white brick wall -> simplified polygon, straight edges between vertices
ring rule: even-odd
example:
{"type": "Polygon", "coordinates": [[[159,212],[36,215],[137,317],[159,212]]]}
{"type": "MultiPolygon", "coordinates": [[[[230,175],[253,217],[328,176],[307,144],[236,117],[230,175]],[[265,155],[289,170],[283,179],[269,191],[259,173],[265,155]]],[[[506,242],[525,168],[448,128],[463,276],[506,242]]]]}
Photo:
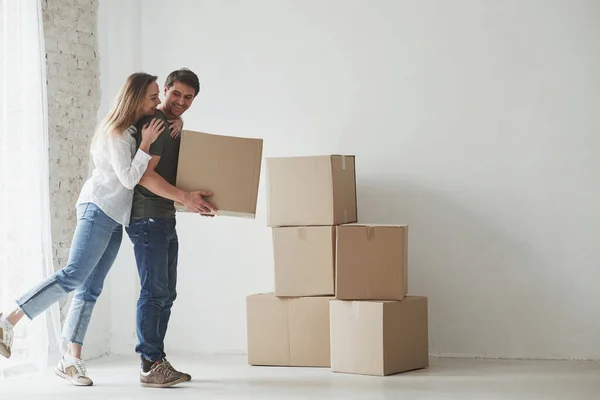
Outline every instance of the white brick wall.
{"type": "MultiPolygon", "coordinates": [[[[97,35],[97,22],[98,0],[44,0],[43,5],[43,16],[47,63],[49,127],[50,195],[51,206],[54,263],[55,269],[62,268],[67,262],[70,246],[76,222],[75,203],[84,180],[87,176],[89,145],[96,123],[97,112],[100,105],[99,70],[97,35]]],[[[66,300],[60,303],[62,308],[66,300]]]]}

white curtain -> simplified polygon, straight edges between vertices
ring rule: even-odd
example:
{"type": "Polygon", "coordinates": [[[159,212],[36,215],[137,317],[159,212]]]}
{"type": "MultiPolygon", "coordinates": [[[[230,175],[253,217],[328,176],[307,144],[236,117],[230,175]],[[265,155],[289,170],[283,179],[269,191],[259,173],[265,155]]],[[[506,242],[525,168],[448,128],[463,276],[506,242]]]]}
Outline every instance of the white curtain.
{"type": "MultiPolygon", "coordinates": [[[[15,306],[15,300],[32,287],[53,272],[50,219],[48,144],[45,50],[42,21],[41,0],[0,0],[0,311],[11,311],[15,306]]],[[[57,359],[48,358],[58,353],[59,344],[60,316],[57,304],[31,322],[25,319],[17,326],[12,356],[10,360],[0,359],[0,377],[25,372],[35,372],[46,368],[57,359]]]]}

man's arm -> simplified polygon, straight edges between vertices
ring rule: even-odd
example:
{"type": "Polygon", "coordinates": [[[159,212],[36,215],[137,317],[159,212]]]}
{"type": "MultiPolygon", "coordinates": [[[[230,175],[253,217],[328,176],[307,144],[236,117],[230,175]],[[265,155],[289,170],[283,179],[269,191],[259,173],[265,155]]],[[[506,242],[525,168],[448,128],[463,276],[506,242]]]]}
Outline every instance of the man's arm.
{"type": "Polygon", "coordinates": [[[149,162],[147,169],[139,183],[141,185],[157,195],[179,203],[183,203],[186,192],[168,183],[162,176],[155,172],[155,169],[159,162],[161,157],[154,155],[149,162]]]}
{"type": "Polygon", "coordinates": [[[160,160],[160,156],[152,156],[147,168],[139,183],[141,185],[157,195],[182,204],[191,212],[206,213],[211,213],[219,211],[213,206],[204,200],[202,196],[210,196],[212,193],[206,191],[186,192],[170,184],[161,176],[154,171],[160,160]]]}

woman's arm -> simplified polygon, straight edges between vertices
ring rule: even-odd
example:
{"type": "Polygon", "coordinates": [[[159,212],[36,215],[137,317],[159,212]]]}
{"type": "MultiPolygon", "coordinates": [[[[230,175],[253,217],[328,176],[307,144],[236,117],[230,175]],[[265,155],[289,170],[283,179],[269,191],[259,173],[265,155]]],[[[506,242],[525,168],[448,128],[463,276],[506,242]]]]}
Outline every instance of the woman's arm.
{"type": "MultiPolygon", "coordinates": [[[[122,185],[129,189],[133,189],[137,185],[147,169],[151,156],[141,146],[132,160],[131,155],[131,144],[127,142],[123,136],[119,135],[111,135],[106,138],[110,157],[110,163],[122,185]]],[[[129,135],[129,131],[122,134],[129,135]]]]}

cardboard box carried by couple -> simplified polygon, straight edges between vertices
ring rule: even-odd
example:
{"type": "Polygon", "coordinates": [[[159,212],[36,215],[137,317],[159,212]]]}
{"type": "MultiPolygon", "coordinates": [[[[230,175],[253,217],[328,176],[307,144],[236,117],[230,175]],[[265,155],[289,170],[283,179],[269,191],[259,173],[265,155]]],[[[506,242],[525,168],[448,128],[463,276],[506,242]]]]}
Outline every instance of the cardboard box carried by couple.
{"type": "MultiPolygon", "coordinates": [[[[256,211],[262,159],[263,140],[258,138],[249,138],[228,136],[186,130],[182,132],[177,174],[176,187],[189,192],[203,190],[212,192],[212,196],[205,198],[218,209],[217,215],[250,218],[255,218],[256,211]]],[[[180,212],[188,212],[184,205],[175,202],[176,209],[180,212]]]]}

